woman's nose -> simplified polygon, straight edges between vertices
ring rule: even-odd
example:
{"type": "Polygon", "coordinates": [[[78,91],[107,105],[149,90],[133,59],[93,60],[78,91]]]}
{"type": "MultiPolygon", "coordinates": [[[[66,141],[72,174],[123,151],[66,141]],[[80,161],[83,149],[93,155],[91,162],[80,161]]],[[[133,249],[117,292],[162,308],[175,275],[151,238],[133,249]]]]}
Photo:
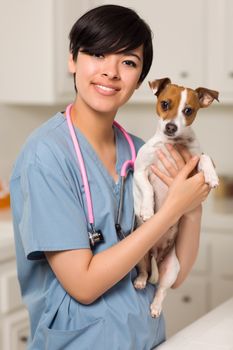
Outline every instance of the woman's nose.
{"type": "Polygon", "coordinates": [[[100,75],[108,77],[109,79],[118,80],[120,79],[119,71],[118,69],[118,65],[116,61],[109,58],[110,59],[106,60],[102,68],[102,74],[100,75]]]}

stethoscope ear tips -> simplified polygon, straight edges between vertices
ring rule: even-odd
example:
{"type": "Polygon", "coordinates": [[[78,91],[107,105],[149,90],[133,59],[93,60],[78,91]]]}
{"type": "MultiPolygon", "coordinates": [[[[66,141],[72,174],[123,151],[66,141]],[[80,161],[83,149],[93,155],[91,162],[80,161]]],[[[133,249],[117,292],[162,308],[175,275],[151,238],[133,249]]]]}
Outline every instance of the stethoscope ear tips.
{"type": "Polygon", "coordinates": [[[104,238],[102,233],[101,230],[98,230],[92,229],[92,231],[88,233],[90,244],[92,248],[96,246],[96,244],[101,243],[105,242],[104,241],[104,238]]]}

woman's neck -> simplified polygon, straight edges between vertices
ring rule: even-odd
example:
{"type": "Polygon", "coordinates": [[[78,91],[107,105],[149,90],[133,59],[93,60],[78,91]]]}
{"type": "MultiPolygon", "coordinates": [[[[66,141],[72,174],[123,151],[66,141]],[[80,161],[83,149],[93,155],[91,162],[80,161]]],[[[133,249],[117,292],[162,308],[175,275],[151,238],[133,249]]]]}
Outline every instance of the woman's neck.
{"type": "Polygon", "coordinates": [[[72,122],[74,126],[78,127],[91,144],[96,148],[101,148],[110,144],[115,144],[114,136],[114,132],[112,126],[115,117],[115,113],[108,114],[100,113],[94,111],[86,106],[84,106],[80,103],[75,102],[71,110],[71,116],[72,122]]]}

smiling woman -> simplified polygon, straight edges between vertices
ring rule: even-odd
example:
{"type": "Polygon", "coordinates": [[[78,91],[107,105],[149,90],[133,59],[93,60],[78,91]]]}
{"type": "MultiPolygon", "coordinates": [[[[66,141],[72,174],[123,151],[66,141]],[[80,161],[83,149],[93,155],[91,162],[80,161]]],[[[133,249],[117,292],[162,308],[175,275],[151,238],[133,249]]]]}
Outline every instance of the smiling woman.
{"type": "MultiPolygon", "coordinates": [[[[185,174],[170,179],[174,184],[166,204],[147,222],[134,230],[134,219],[132,185],[132,172],[128,173],[124,186],[120,180],[122,165],[132,157],[128,142],[114,122],[118,110],[130,97],[146,76],[152,61],[151,28],[132,10],[122,6],[108,5],[90,10],[75,23],[70,33],[69,70],[73,73],[77,94],[67,113],[59,112],[32,134],[26,142],[16,162],[10,184],[11,197],[19,278],[23,299],[29,310],[31,335],[28,346],[28,350],[43,349],[54,350],[99,349],[150,350],[166,339],[163,315],[153,319],[148,312],[156,287],[148,283],[143,292],[134,288],[133,281],[136,275],[135,265],[177,219],[190,209],[194,198],[193,192],[198,193],[195,186],[187,183],[184,192],[185,174]],[[87,199],[84,190],[85,185],[80,170],[86,170],[92,201],[95,228],[89,220],[87,199]],[[67,122],[73,123],[74,138],[79,144],[83,162],[79,167],[67,122]],[[120,223],[126,238],[119,240],[116,230],[118,219],[118,208],[124,191],[120,223]],[[93,247],[89,239],[91,232],[104,234],[100,244],[93,247]]],[[[132,135],[132,142],[137,153],[144,141],[132,135]]],[[[190,163],[185,166],[183,160],[177,169],[184,167],[188,175],[196,164],[190,163]]],[[[200,203],[202,198],[196,196],[195,203],[200,203]]],[[[190,238],[186,231],[183,236],[190,238]]],[[[194,238],[196,233],[190,230],[194,238]]]]}

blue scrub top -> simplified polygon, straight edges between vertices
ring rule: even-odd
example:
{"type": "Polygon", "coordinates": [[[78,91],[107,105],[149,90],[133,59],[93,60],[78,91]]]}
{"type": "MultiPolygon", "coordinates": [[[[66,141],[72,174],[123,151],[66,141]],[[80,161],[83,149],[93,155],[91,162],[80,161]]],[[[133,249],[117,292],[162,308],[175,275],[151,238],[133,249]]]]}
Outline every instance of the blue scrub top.
{"type": "MultiPolygon", "coordinates": [[[[163,315],[154,320],[150,314],[150,304],[154,296],[155,286],[148,284],[144,290],[136,290],[132,283],[136,275],[135,268],[120,281],[90,305],[83,305],[69,295],[59,283],[45,258],[44,251],[55,251],[75,249],[90,248],[88,236],[88,221],[85,194],[77,159],[64,115],[58,113],[32,133],[26,142],[15,164],[10,182],[11,202],[13,215],[18,275],[23,299],[29,311],[31,330],[28,349],[32,350],[105,350],[149,350],[165,340],[165,331],[163,315]]],[[[90,144],[77,128],[74,128],[79,141],[85,163],[91,191],[96,228],[104,233],[105,242],[96,246],[93,252],[95,254],[110,247],[118,242],[115,226],[120,190],[120,183],[115,183],[90,144]]],[[[130,171],[125,184],[124,203],[121,224],[124,232],[130,232],[133,216],[132,173],[130,171]]],[[[114,126],[117,149],[116,170],[119,175],[123,162],[132,157],[128,143],[120,131],[114,126]]],[[[132,136],[137,151],[143,143],[139,138],[132,136]]]]}

